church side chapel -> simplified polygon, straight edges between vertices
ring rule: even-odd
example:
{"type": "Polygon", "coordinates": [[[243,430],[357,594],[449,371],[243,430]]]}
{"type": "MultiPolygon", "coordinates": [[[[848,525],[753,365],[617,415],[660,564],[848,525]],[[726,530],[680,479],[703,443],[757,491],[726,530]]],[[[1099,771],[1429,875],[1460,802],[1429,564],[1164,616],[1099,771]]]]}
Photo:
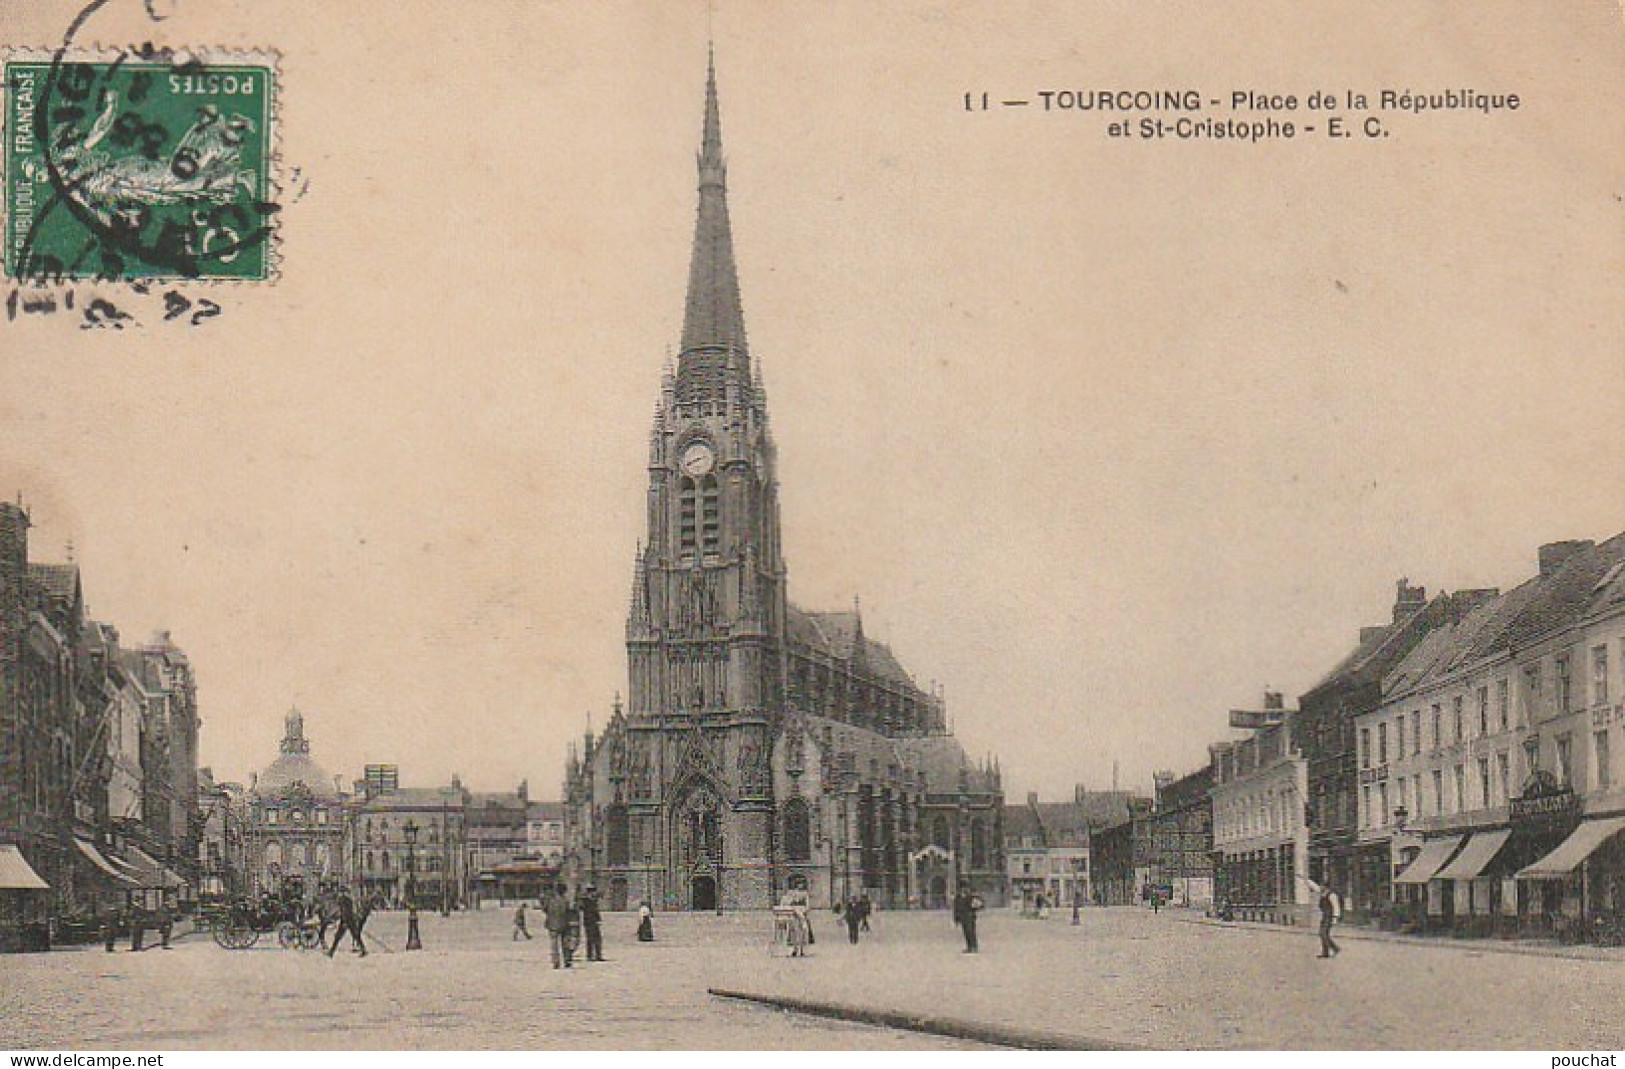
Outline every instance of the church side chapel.
{"type": "Polygon", "coordinates": [[[802,889],[819,905],[866,893],[877,906],[945,908],[959,879],[967,879],[990,906],[1002,901],[1002,788],[996,762],[972,763],[949,732],[942,695],[921,688],[884,644],[865,636],[860,610],[814,613],[796,608],[787,598],[774,446],[762,382],[747,344],[726,199],[726,178],[714,64],[708,69],[699,168],[699,199],[680,352],[664,371],[650,435],[646,535],[636,555],[626,632],[629,690],[598,739],[590,731],[569,756],[566,777],[575,879],[598,886],[609,908],[620,910],[647,899],[656,909],[705,910],[766,908],[789,889],[802,889]]]}

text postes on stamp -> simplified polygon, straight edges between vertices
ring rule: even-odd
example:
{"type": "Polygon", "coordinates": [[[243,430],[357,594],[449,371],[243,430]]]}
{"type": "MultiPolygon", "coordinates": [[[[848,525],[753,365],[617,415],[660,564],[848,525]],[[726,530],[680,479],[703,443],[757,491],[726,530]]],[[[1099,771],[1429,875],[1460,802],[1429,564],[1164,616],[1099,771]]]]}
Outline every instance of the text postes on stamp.
{"type": "Polygon", "coordinates": [[[18,280],[176,278],[258,280],[272,275],[276,205],[273,198],[276,67],[258,55],[218,57],[164,52],[157,54],[96,54],[94,58],[33,55],[4,63],[5,206],[4,265],[8,276],[18,280]]]}

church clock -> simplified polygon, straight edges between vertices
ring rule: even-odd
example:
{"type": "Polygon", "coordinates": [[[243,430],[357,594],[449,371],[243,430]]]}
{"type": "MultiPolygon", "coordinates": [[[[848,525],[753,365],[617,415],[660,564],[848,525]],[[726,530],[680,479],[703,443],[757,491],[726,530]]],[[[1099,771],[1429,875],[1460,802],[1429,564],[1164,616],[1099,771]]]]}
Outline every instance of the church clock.
{"type": "Polygon", "coordinates": [[[713,469],[714,459],[711,447],[705,441],[694,441],[684,448],[679,463],[681,470],[688,476],[697,478],[707,474],[713,469]]]}

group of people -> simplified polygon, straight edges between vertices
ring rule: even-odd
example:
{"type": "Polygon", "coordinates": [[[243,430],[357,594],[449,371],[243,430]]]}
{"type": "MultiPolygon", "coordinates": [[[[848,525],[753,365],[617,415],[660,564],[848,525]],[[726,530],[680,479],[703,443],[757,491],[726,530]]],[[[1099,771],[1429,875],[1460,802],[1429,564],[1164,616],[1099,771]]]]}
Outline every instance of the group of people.
{"type": "MultiPolygon", "coordinates": [[[[604,962],[601,908],[596,887],[588,884],[573,900],[569,897],[566,884],[556,883],[540,904],[549,941],[552,965],[555,969],[572,967],[579,939],[584,937],[587,962],[604,962]]],[[[515,910],[512,940],[533,938],[528,929],[527,904],[522,900],[515,910]]],[[[639,941],[652,941],[652,914],[646,903],[640,911],[639,941]]]]}
{"type": "Polygon", "coordinates": [[[151,948],[144,942],[149,928],[156,931],[160,939],[159,948],[170,949],[175,913],[166,900],[155,909],[150,910],[132,903],[121,912],[117,910],[108,910],[101,916],[101,932],[105,950],[110,953],[115,950],[118,932],[121,927],[128,928],[131,938],[129,949],[133,952],[139,952],[151,948]]]}

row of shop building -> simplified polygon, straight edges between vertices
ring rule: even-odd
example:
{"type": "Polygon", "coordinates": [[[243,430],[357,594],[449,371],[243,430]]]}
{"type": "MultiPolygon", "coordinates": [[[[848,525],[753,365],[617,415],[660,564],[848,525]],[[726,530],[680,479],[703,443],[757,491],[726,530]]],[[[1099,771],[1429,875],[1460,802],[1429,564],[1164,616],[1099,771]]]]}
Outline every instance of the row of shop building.
{"type": "Polygon", "coordinates": [[[153,907],[163,900],[178,901],[198,885],[197,847],[200,831],[197,749],[200,723],[192,665],[165,632],[136,648],[124,645],[116,628],[88,615],[78,564],[30,561],[28,510],[18,503],[0,503],[0,950],[42,947],[65,930],[91,930],[108,910],[153,907]]]}
{"type": "Polygon", "coordinates": [[[398,765],[373,764],[347,788],[313,758],[302,715],[296,708],[286,715],[278,756],[245,786],[238,784],[213,785],[202,846],[210,879],[207,892],[225,897],[276,895],[310,896],[325,886],[339,885],[382,906],[414,906],[445,911],[477,906],[483,901],[536,898],[563,872],[565,840],[563,805],[530,799],[527,782],[510,792],[471,791],[455,774],[444,786],[401,786],[398,765]]]}
{"type": "Polygon", "coordinates": [[[1233,712],[1231,725],[1248,729],[1247,737],[1211,746],[1214,900],[1233,916],[1293,923],[1306,921],[1316,884],[1338,891],[1351,918],[1400,929],[1512,935],[1616,923],[1625,906],[1625,796],[1619,763],[1625,655],[1625,534],[1602,542],[1570,541],[1540,547],[1536,574],[1511,590],[1475,589],[1432,597],[1401,579],[1390,622],[1362,629],[1353,651],[1290,709],[1276,694],[1262,710],[1233,712]]]}

